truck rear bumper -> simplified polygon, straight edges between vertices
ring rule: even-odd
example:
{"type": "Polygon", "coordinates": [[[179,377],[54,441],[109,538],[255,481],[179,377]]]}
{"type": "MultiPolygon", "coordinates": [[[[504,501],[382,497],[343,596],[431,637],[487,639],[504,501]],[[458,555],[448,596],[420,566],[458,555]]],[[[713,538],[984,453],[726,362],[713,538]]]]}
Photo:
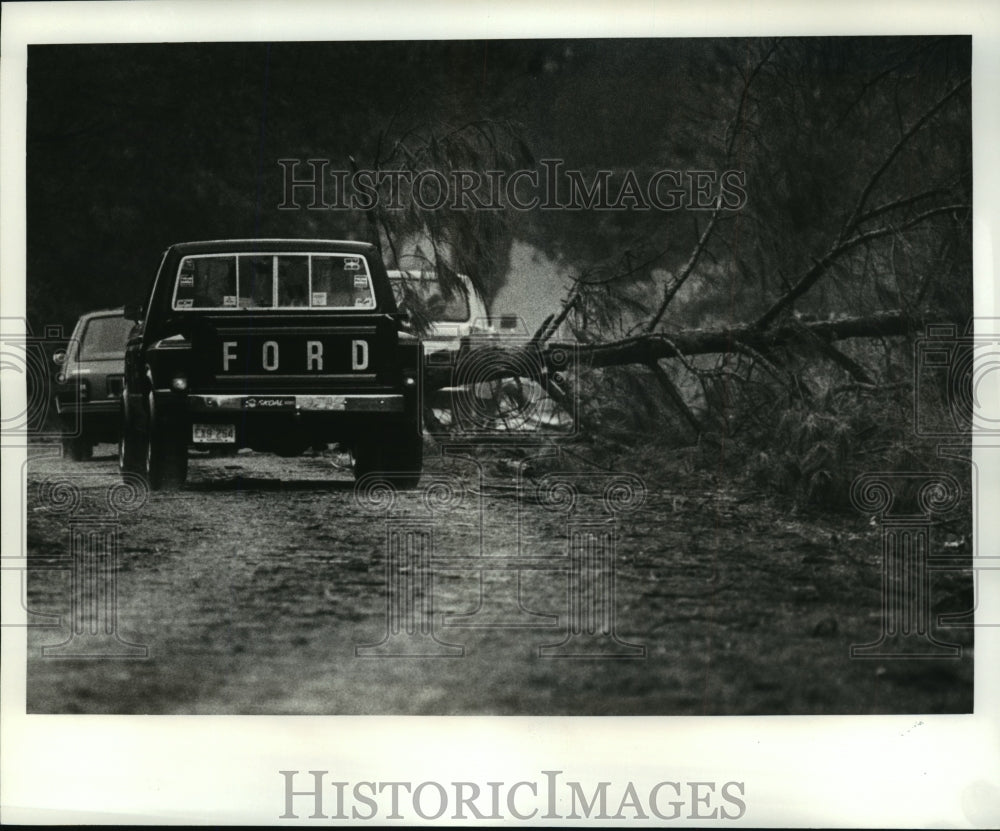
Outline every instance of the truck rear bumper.
{"type": "Polygon", "coordinates": [[[405,412],[405,400],[403,394],[357,394],[335,395],[313,394],[299,395],[266,395],[193,394],[187,396],[188,412],[193,413],[244,412],[248,411],[285,413],[299,411],[311,412],[400,413],[405,412]]]}

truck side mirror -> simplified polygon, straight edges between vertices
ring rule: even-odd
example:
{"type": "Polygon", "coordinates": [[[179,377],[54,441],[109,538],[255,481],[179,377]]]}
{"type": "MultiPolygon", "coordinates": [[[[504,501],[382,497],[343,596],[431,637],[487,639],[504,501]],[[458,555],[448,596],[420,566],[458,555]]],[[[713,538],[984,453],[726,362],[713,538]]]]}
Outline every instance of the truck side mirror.
{"type": "Polygon", "coordinates": [[[137,322],[141,321],[143,313],[143,309],[141,304],[126,304],[124,307],[123,316],[125,319],[137,322]]]}

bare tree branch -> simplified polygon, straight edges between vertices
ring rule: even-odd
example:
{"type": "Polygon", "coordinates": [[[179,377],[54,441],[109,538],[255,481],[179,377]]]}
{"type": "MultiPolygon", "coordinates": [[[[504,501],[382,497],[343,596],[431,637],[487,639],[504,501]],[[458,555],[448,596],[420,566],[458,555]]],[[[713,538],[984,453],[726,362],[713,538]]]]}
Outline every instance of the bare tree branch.
{"type": "Polygon", "coordinates": [[[883,162],[870,178],[862,192],[854,209],[841,230],[840,239],[842,240],[855,230],[860,221],[861,213],[872,191],[880,179],[912,136],[917,132],[961,90],[970,83],[970,79],[966,78],[951,89],[903,134],[887,155],[883,162]]]}
{"type": "Polygon", "coordinates": [[[734,340],[733,345],[734,350],[744,353],[765,368],[773,378],[795,394],[801,394],[801,390],[789,373],[784,373],[770,361],[759,351],[740,340],[734,340]]]}
{"type": "Polygon", "coordinates": [[[726,157],[727,161],[731,156],[737,135],[741,132],[740,128],[746,117],[746,110],[749,97],[749,91],[756,76],[770,59],[778,47],[782,42],[783,38],[778,38],[771,46],[746,77],[735,117],[733,123],[733,128],[728,136],[726,146],[726,157]]]}
{"type": "Polygon", "coordinates": [[[860,225],[880,215],[914,203],[933,196],[944,195],[945,191],[938,189],[931,189],[914,195],[891,201],[869,211],[858,217],[856,225],[860,225]]]}
{"type": "MultiPolygon", "coordinates": [[[[598,368],[633,364],[646,366],[665,358],[684,359],[689,356],[703,354],[724,354],[749,348],[760,352],[801,342],[804,329],[827,342],[860,337],[891,337],[908,335],[926,322],[896,311],[861,317],[819,322],[786,324],[769,331],[762,331],[753,324],[740,324],[724,329],[684,331],[667,336],[659,333],[638,335],[607,343],[577,345],[570,353],[581,368],[598,368]]],[[[451,366],[436,367],[430,364],[425,367],[425,382],[430,390],[456,383],[451,366]]],[[[498,378],[510,376],[510,361],[496,361],[498,378]]],[[[551,372],[565,372],[565,367],[551,367],[551,372]]],[[[502,345],[491,344],[490,349],[504,351],[502,345]]],[[[550,349],[541,352],[546,363],[550,349]]],[[[477,377],[476,381],[488,381],[490,377],[477,377]]],[[[544,378],[536,378],[539,382],[544,383],[544,378]]]]}
{"type": "Polygon", "coordinates": [[[849,373],[859,383],[868,385],[875,384],[874,380],[864,367],[836,348],[829,342],[804,326],[799,324],[806,342],[819,350],[823,355],[849,373]]]}
{"type": "Polygon", "coordinates": [[[692,272],[701,254],[704,250],[718,218],[721,208],[721,197],[720,197],[710,220],[691,255],[672,284],[665,289],[663,298],[657,311],[644,328],[647,333],[653,332],[658,325],[669,304],[692,272]]]}
{"type": "Polygon", "coordinates": [[[922,43],[905,54],[901,60],[880,72],[863,84],[859,93],[848,106],[838,120],[837,127],[841,126],[844,121],[853,109],[864,97],[869,90],[882,80],[898,70],[922,52],[926,51],[935,47],[945,39],[940,37],[928,43],[922,43]]]}
{"type": "Polygon", "coordinates": [[[898,226],[886,226],[862,233],[843,241],[837,242],[821,260],[817,261],[794,286],[768,309],[754,324],[755,328],[764,329],[785,309],[810,289],[826,271],[834,261],[847,252],[864,243],[875,239],[904,231],[935,215],[968,210],[971,206],[963,204],[941,206],[925,211],[898,226]]]}
{"type": "Polygon", "coordinates": [[[676,386],[664,370],[655,360],[647,365],[657,381],[678,412],[693,430],[696,435],[701,435],[705,430],[687,404],[676,386]]]}
{"type": "Polygon", "coordinates": [[[562,308],[557,315],[550,315],[543,324],[539,331],[537,338],[538,342],[544,343],[554,334],[565,319],[577,301],[580,295],[579,287],[581,283],[577,280],[574,284],[569,295],[564,303],[562,308]]]}
{"type": "MultiPolygon", "coordinates": [[[[659,324],[668,306],[689,277],[703,252],[714,229],[722,208],[722,200],[720,195],[708,224],[701,235],[691,255],[672,284],[665,289],[663,298],[656,312],[644,328],[647,333],[653,332],[659,324]]],[[[727,137],[725,155],[727,162],[731,158],[736,137],[742,133],[739,127],[744,121],[749,100],[749,94],[753,81],[775,52],[782,41],[779,37],[754,66],[746,77],[734,119],[734,126],[727,137]]]]}

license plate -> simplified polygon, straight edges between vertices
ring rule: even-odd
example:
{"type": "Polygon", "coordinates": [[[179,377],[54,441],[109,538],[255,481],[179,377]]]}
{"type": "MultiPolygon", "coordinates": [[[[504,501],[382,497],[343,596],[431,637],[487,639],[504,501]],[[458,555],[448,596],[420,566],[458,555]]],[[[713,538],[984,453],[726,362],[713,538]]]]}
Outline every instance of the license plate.
{"type": "Polygon", "coordinates": [[[233,424],[193,424],[193,443],[223,443],[234,444],[236,441],[236,426],[233,424]]]}

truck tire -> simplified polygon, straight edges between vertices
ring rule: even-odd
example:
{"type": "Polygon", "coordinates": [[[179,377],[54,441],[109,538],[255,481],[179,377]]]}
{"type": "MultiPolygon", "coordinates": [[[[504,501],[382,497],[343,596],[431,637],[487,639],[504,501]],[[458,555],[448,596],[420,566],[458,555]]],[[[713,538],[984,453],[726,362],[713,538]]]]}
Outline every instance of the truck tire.
{"type": "Polygon", "coordinates": [[[77,462],[87,461],[92,458],[93,452],[93,444],[89,439],[82,437],[64,438],[62,442],[64,456],[72,461],[77,462]]]}
{"type": "Polygon", "coordinates": [[[180,489],[186,481],[188,467],[187,434],[177,423],[156,413],[150,393],[150,410],[148,420],[148,433],[146,437],[143,471],[150,491],[180,489]]]}
{"type": "Polygon", "coordinates": [[[355,480],[369,473],[379,473],[399,490],[415,489],[419,483],[422,470],[423,452],[422,436],[418,433],[408,433],[398,437],[369,438],[357,443],[352,450],[352,464],[355,480]]]}
{"type": "Polygon", "coordinates": [[[145,455],[144,436],[134,425],[130,424],[129,420],[125,415],[123,407],[121,418],[121,428],[118,446],[118,460],[119,470],[122,475],[130,474],[143,475],[145,455]]]}

